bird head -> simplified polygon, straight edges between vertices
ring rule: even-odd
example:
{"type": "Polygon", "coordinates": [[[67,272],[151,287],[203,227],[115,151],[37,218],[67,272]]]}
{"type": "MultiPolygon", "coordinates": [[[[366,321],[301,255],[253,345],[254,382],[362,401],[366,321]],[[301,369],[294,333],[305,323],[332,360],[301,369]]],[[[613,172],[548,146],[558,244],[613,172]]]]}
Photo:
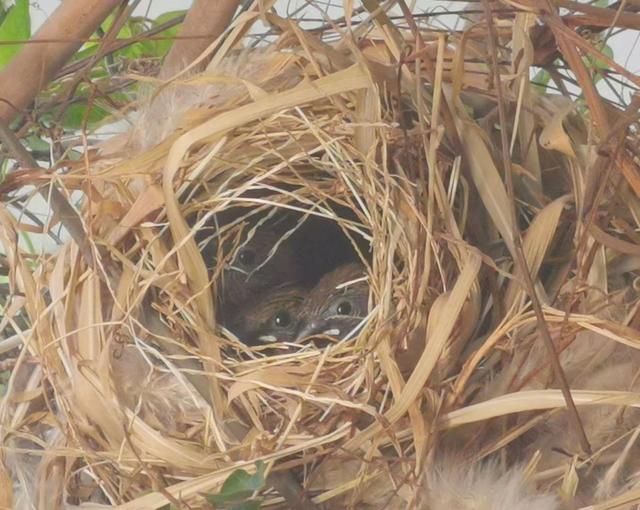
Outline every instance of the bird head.
{"type": "Polygon", "coordinates": [[[292,285],[283,285],[258,296],[254,301],[239,311],[232,322],[228,327],[240,340],[249,345],[259,345],[267,343],[292,343],[295,339],[300,309],[303,303],[304,295],[302,288],[292,285]]]}
{"type": "Polygon", "coordinates": [[[303,302],[300,314],[300,321],[296,341],[316,335],[324,335],[340,339],[344,339],[353,332],[367,315],[368,309],[369,286],[365,276],[364,268],[360,264],[350,263],[339,267],[322,277],[303,302]]]}
{"type": "MultiPolygon", "coordinates": [[[[228,323],[240,308],[244,308],[248,302],[252,302],[256,296],[286,282],[297,281],[298,273],[298,265],[291,246],[286,242],[281,242],[281,236],[265,226],[254,230],[250,230],[243,234],[241,242],[231,250],[223,242],[223,251],[227,251],[227,261],[224,268],[218,294],[218,301],[221,322],[228,323]]],[[[206,259],[215,261],[215,246],[208,246],[202,251],[206,259]]]]}

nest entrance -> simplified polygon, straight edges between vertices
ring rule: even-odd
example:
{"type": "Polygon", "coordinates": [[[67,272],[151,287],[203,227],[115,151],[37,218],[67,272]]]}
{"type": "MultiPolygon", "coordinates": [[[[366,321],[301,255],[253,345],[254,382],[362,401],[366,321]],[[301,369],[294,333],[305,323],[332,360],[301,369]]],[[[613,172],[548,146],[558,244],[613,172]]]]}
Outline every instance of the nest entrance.
{"type": "MultiPolygon", "coordinates": [[[[261,342],[256,338],[261,334],[269,339],[274,331],[284,332],[283,327],[293,328],[293,322],[298,321],[302,305],[319,281],[346,266],[361,267],[363,261],[371,260],[368,240],[356,233],[347,233],[341,225],[341,221],[356,221],[353,211],[333,203],[330,207],[335,219],[276,208],[260,209],[227,210],[211,219],[195,235],[217,295],[217,321],[227,328],[243,342],[253,346],[261,342]]],[[[293,333],[288,334],[274,335],[273,340],[294,340],[293,333]]],[[[340,310],[351,312],[354,305],[346,301],[340,310]]]]}
{"type": "MultiPolygon", "coordinates": [[[[351,234],[349,238],[336,221],[320,218],[311,217],[306,219],[299,229],[294,233],[291,239],[292,248],[301,261],[303,269],[302,274],[302,281],[307,285],[313,285],[325,274],[344,264],[370,258],[370,251],[367,241],[357,234],[351,234]]],[[[338,217],[352,219],[353,214],[343,208],[336,210],[338,217]]]]}

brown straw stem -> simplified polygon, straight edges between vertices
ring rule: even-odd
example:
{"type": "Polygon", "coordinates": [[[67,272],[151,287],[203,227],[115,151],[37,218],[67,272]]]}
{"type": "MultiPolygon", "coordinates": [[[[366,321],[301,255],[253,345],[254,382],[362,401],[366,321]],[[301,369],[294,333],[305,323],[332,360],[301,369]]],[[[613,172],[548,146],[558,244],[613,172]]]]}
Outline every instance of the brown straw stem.
{"type": "Polygon", "coordinates": [[[497,59],[496,29],[493,23],[491,3],[487,0],[483,0],[488,31],[489,56],[491,61],[498,106],[502,152],[502,158],[505,171],[505,178],[510,206],[511,221],[513,228],[514,249],[516,258],[515,263],[522,273],[525,290],[529,296],[535,313],[540,334],[549,353],[554,373],[557,378],[568,409],[570,419],[578,435],[581,447],[586,453],[591,453],[591,448],[570,390],[567,378],[558,358],[541,305],[536,294],[534,284],[524,254],[521,237],[517,224],[511,161],[506,129],[507,123],[502,90],[502,84],[497,59]]]}

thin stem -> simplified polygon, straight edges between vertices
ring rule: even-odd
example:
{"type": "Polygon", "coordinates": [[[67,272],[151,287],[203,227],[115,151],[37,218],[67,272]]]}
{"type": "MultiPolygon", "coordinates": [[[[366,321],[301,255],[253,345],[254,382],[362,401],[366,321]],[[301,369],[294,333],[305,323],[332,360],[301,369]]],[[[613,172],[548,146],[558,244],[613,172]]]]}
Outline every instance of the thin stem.
{"type": "Polygon", "coordinates": [[[494,84],[496,91],[499,116],[502,154],[507,192],[510,199],[510,211],[513,230],[513,240],[515,255],[515,262],[523,277],[524,288],[530,299],[535,313],[540,334],[549,352],[554,373],[560,384],[560,388],[566,403],[570,419],[578,435],[582,449],[587,453],[591,454],[591,448],[585,432],[569,387],[568,381],[558,358],[544,315],[540,302],[535,291],[534,283],[525,258],[521,237],[517,223],[514,188],[512,176],[512,169],[507,132],[507,122],[502,89],[502,84],[497,59],[496,32],[492,17],[492,9],[490,0],[483,0],[485,14],[489,35],[489,55],[493,72],[494,84]]]}

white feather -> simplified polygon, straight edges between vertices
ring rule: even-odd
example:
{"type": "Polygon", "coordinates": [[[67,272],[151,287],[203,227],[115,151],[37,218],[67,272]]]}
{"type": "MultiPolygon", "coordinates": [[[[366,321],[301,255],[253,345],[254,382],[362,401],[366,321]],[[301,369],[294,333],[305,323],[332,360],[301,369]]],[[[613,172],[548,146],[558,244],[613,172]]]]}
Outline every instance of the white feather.
{"type": "Polygon", "coordinates": [[[523,468],[515,467],[507,471],[501,470],[496,462],[489,462],[482,465],[470,466],[452,459],[441,461],[425,474],[424,498],[417,507],[421,510],[554,510],[559,508],[558,501],[554,496],[536,493],[525,478],[523,468]]]}

